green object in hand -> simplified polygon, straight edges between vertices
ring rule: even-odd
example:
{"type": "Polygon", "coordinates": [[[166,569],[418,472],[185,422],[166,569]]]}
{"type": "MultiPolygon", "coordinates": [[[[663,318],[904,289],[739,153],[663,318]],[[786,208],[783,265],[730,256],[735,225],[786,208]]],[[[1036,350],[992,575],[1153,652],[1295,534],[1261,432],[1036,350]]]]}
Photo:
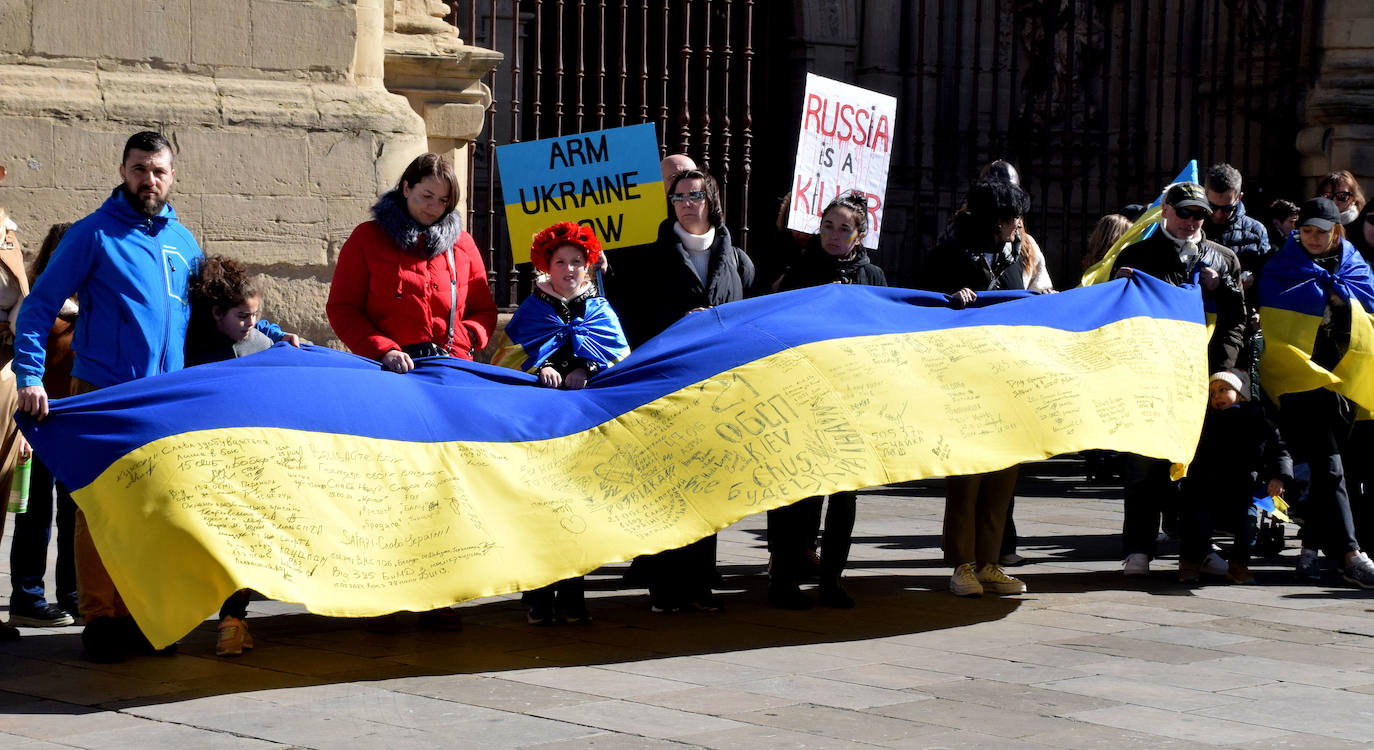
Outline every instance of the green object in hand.
{"type": "Polygon", "coordinates": [[[30,476],[32,460],[30,455],[23,457],[16,463],[8,496],[8,511],[15,513],[26,513],[30,486],[30,476]]]}

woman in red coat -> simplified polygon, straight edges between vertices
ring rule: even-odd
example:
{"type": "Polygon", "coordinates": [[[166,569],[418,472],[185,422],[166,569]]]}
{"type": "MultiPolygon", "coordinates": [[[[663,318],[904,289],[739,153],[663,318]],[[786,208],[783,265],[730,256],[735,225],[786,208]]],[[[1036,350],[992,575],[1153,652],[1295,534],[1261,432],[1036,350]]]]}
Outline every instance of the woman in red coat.
{"type": "MultiPolygon", "coordinates": [[[[496,307],[488,286],[486,270],[471,235],[461,229],[457,207],[457,182],[451,162],[429,152],[410,162],[395,188],[382,196],[372,208],[373,220],[357,226],[340,251],[325,311],[336,334],[352,352],[378,360],[386,369],[403,374],[415,368],[414,357],[447,356],[469,359],[487,344],[496,324],[496,307]]],[[[456,609],[442,608],[420,614],[420,626],[446,630],[461,630],[461,619],[456,609]]],[[[375,632],[393,632],[396,627],[396,614],[374,618],[368,627],[375,632]]]]}
{"type": "Polygon", "coordinates": [[[436,154],[426,153],[411,161],[394,189],[383,195],[372,208],[373,220],[358,225],[340,251],[326,308],[328,318],[337,336],[352,352],[378,360],[388,369],[402,374],[414,368],[414,357],[444,355],[467,359],[486,346],[496,324],[496,307],[489,289],[484,263],[471,236],[462,229],[457,207],[457,185],[452,163],[436,154]]]}

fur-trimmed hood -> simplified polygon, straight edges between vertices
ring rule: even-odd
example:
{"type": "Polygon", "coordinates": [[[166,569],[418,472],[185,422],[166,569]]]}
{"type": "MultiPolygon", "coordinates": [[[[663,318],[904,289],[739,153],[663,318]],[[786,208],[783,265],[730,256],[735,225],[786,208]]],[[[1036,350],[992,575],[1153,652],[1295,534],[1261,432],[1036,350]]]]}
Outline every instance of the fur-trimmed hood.
{"type": "Polygon", "coordinates": [[[421,257],[428,260],[446,252],[456,244],[462,230],[460,216],[456,210],[446,214],[429,227],[424,227],[411,218],[404,205],[404,196],[398,188],[393,188],[379,198],[372,208],[373,217],[381,228],[397,245],[403,252],[421,257]],[[418,242],[423,234],[425,241],[422,248],[418,242]]]}

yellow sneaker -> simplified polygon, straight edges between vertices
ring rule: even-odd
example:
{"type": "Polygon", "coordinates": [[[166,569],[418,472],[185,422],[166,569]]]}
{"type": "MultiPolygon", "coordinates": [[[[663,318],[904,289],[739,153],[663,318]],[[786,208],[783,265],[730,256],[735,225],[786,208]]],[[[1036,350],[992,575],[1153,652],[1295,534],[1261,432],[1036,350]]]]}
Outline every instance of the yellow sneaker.
{"type": "Polygon", "coordinates": [[[221,621],[218,627],[218,637],[216,647],[216,656],[236,656],[241,655],[244,649],[252,649],[254,644],[243,620],[235,617],[228,617],[221,621]]]}
{"type": "Polygon", "coordinates": [[[987,564],[977,570],[976,575],[977,580],[982,586],[984,590],[1000,595],[1013,595],[1025,593],[1027,589],[1025,583],[1020,579],[1007,575],[1000,565],[992,564],[987,564]]]}

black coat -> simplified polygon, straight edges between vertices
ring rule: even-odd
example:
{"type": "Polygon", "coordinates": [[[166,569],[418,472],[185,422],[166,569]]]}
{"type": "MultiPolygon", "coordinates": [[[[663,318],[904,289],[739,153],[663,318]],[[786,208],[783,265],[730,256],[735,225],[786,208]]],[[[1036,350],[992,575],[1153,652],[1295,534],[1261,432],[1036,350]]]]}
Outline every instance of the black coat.
{"type": "Polygon", "coordinates": [[[1019,234],[1012,240],[1009,251],[1005,243],[999,244],[989,238],[973,236],[982,233],[973,231],[969,214],[960,211],[937,243],[935,250],[927,259],[921,288],[948,294],[967,288],[976,292],[996,290],[1025,290],[1025,283],[1019,234]]]}
{"type": "Polygon", "coordinates": [[[1225,224],[1214,224],[1209,221],[1203,221],[1203,229],[1205,237],[1232,250],[1237,257],[1243,270],[1258,274],[1271,254],[1271,244],[1268,231],[1262,223],[1246,214],[1244,204],[1240,203],[1225,224]]]}
{"type": "Polygon", "coordinates": [[[1291,487],[1293,470],[1292,460],[1278,428],[1266,415],[1259,403],[1243,402],[1231,408],[1220,410],[1208,408],[1194,460],[1189,469],[1189,479],[1209,484],[1226,484],[1263,482],[1280,477],[1291,487]]]}
{"type": "MultiPolygon", "coordinates": [[[[1198,260],[1217,271],[1222,279],[1215,291],[1202,290],[1204,299],[1214,303],[1217,317],[1216,326],[1208,345],[1209,372],[1235,368],[1244,344],[1247,315],[1239,278],[1240,262],[1229,248],[1204,239],[1198,246],[1198,260]]],[[[1112,278],[1121,267],[1129,267],[1148,274],[1175,286],[1189,284],[1196,264],[1187,264],[1180,257],[1173,240],[1166,235],[1161,227],[1150,237],[1125,247],[1118,256],[1113,268],[1112,278]]]]}
{"type": "Polygon", "coordinates": [[[829,254],[821,247],[818,239],[813,238],[800,258],[784,272],[778,291],[784,291],[822,285],[830,283],[858,284],[876,286],[887,286],[885,275],[881,268],[871,263],[866,251],[862,246],[857,247],[853,257],[843,260],[829,254]]]}
{"type": "Polygon", "coordinates": [[[707,308],[742,299],[754,283],[754,266],[748,255],[732,244],[728,231],[722,226],[715,227],[715,238],[710,251],[705,284],[697,275],[673,228],[675,221],[668,218],[660,225],[658,239],[652,244],[609,254],[611,266],[605,280],[605,296],[620,319],[631,348],[637,348],[695,309],[701,307],[707,308]]]}

